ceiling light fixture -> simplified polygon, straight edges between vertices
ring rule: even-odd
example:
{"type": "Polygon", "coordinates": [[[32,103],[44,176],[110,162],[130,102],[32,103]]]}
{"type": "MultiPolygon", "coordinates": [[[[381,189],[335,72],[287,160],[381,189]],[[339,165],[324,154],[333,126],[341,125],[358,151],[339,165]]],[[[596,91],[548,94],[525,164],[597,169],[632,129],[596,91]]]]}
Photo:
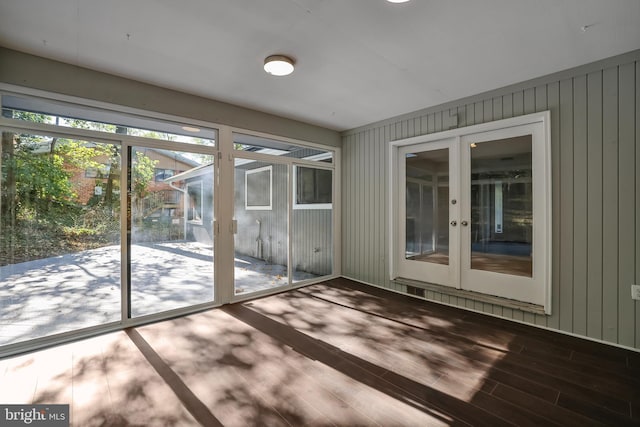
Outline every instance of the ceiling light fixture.
{"type": "Polygon", "coordinates": [[[182,129],[189,132],[200,132],[200,129],[196,127],[186,126],[182,126],[182,129]]]}
{"type": "Polygon", "coordinates": [[[410,1],[408,0],[387,0],[388,2],[393,3],[404,3],[410,1]]]}
{"type": "Polygon", "coordinates": [[[294,60],[286,56],[282,55],[271,55],[265,59],[264,64],[264,70],[269,74],[276,76],[285,76],[291,74],[294,70],[294,60]]]}

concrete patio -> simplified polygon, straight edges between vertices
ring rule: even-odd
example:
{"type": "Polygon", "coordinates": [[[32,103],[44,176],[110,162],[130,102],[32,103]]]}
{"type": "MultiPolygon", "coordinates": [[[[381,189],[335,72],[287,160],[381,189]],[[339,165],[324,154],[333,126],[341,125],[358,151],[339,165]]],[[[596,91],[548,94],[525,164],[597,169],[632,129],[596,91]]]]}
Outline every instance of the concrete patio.
{"type": "MultiPolygon", "coordinates": [[[[114,245],[81,252],[0,267],[0,346],[49,335],[107,323],[120,321],[121,278],[121,246],[114,245]]],[[[169,242],[131,246],[131,304],[133,317],[150,314],[212,301],[214,296],[213,281],[213,248],[194,242],[169,242]]],[[[269,264],[262,260],[237,255],[235,260],[236,294],[243,294],[288,285],[286,266],[269,264]]],[[[317,276],[296,271],[294,280],[302,280],[317,276]]]]}

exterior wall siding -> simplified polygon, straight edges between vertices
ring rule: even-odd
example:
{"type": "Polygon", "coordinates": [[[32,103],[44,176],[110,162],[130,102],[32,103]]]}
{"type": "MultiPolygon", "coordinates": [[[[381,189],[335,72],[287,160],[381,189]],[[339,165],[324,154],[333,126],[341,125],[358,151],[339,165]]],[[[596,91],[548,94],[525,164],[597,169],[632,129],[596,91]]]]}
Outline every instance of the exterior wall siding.
{"type": "MultiPolygon", "coordinates": [[[[235,217],[238,222],[238,232],[235,237],[235,250],[240,254],[258,258],[257,239],[262,239],[262,258],[274,264],[287,265],[288,247],[288,227],[287,220],[288,200],[287,196],[288,184],[287,165],[273,164],[272,176],[273,180],[272,210],[245,210],[245,169],[238,168],[235,172],[235,217]],[[259,227],[257,220],[261,222],[259,227]]],[[[327,275],[332,273],[333,258],[332,227],[332,210],[294,209],[291,227],[293,251],[292,267],[297,270],[319,275],[327,275]]],[[[258,162],[250,168],[264,167],[270,164],[258,162]]]]}
{"type": "Polygon", "coordinates": [[[545,316],[431,291],[424,292],[427,299],[630,347],[640,348],[640,301],[631,300],[630,285],[640,281],[640,52],[635,51],[621,56],[508,87],[349,131],[343,134],[342,248],[343,254],[343,276],[406,294],[406,287],[389,281],[389,226],[388,147],[390,141],[547,110],[551,111],[552,179],[552,251],[552,315],[545,316]]]}
{"type": "Polygon", "coordinates": [[[301,271],[319,275],[328,275],[332,273],[333,257],[333,241],[331,236],[332,224],[332,210],[326,209],[321,210],[305,209],[300,210],[294,210],[292,218],[292,267],[297,271],[301,271]]]}
{"type": "MultiPolygon", "coordinates": [[[[262,240],[262,258],[274,264],[287,265],[288,249],[288,230],[286,209],[288,205],[287,190],[287,165],[272,164],[272,210],[245,210],[245,175],[246,169],[235,169],[235,218],[238,223],[238,232],[235,236],[235,249],[238,253],[258,258],[257,249],[257,238],[262,240]],[[256,222],[260,220],[260,225],[256,222]]],[[[247,170],[271,165],[266,163],[257,162],[247,170]]]]}

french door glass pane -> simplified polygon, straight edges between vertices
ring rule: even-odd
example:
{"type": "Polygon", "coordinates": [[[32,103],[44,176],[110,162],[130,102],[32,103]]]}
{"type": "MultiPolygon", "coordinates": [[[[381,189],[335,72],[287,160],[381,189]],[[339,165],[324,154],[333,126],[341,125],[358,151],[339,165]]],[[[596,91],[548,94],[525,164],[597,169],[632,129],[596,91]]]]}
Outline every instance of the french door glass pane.
{"type": "Polygon", "coordinates": [[[237,223],[237,231],[234,236],[235,258],[235,296],[288,285],[288,165],[238,158],[235,161],[234,185],[235,189],[234,218],[237,223]]]}
{"type": "Polygon", "coordinates": [[[121,319],[120,260],[120,146],[70,138],[2,132],[0,193],[0,345],[10,344],[35,338],[117,321],[121,319]]]}
{"type": "Polygon", "coordinates": [[[214,254],[213,237],[213,207],[214,171],[213,156],[149,148],[133,147],[130,152],[129,188],[131,213],[130,269],[131,273],[131,316],[136,317],[213,301],[214,296],[213,259],[214,254]]]}
{"type": "Polygon", "coordinates": [[[406,202],[405,259],[447,265],[449,261],[449,169],[449,150],[445,148],[436,150],[411,153],[406,155],[406,183],[405,194],[406,202]]]}
{"type": "Polygon", "coordinates": [[[532,142],[531,135],[519,137],[471,144],[471,268],[521,276],[532,277],[532,254],[533,211],[532,180],[532,142]]]}

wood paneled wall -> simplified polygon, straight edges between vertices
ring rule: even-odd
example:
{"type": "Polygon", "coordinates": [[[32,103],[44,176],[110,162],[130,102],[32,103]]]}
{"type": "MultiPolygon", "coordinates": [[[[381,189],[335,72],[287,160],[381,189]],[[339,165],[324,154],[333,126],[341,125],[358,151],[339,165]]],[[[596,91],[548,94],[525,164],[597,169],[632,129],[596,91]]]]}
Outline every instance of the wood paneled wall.
{"type": "Polygon", "coordinates": [[[547,110],[551,112],[553,231],[553,263],[552,316],[538,315],[427,290],[424,298],[631,347],[640,348],[640,301],[631,300],[630,284],[640,281],[640,50],[623,55],[494,91],[353,130],[343,133],[342,230],[342,272],[345,277],[406,293],[406,287],[389,282],[389,229],[388,146],[390,141],[547,110]]]}

